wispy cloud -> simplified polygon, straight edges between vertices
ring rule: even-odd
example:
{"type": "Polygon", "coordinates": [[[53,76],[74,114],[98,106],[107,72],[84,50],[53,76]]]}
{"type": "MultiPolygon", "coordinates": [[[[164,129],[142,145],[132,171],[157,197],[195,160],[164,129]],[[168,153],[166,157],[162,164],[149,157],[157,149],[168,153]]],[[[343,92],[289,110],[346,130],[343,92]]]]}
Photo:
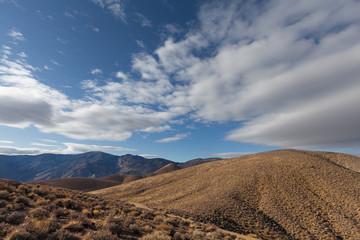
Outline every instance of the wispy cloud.
{"type": "Polygon", "coordinates": [[[142,14],[138,12],[136,13],[135,14],[135,20],[140,23],[141,26],[144,27],[151,27],[152,25],[150,20],[142,14]]]}
{"type": "Polygon", "coordinates": [[[158,158],[159,156],[158,155],[150,154],[140,154],[139,156],[146,158],[158,158]]]}
{"type": "Polygon", "coordinates": [[[125,1],[119,0],[92,0],[93,2],[102,8],[109,10],[115,17],[120,18],[125,24],[126,22],[125,3],[125,1]]]}
{"type": "Polygon", "coordinates": [[[7,144],[13,144],[14,142],[13,141],[1,140],[0,139],[0,143],[7,144]]]}
{"type": "Polygon", "coordinates": [[[34,146],[49,147],[59,147],[59,145],[44,144],[44,143],[33,142],[30,144],[34,146]]]}
{"type": "Polygon", "coordinates": [[[50,62],[57,66],[61,66],[56,60],[52,59],[51,58],[50,62]]]}
{"type": "Polygon", "coordinates": [[[92,69],[91,72],[92,75],[102,74],[102,70],[98,68],[94,68],[96,69],[92,69]]]}
{"type": "Polygon", "coordinates": [[[154,141],[160,143],[165,143],[177,141],[185,138],[189,136],[189,134],[187,133],[183,134],[176,134],[175,136],[161,139],[159,140],[154,141]]]}
{"type": "Polygon", "coordinates": [[[67,148],[61,151],[63,153],[74,153],[78,152],[97,151],[118,151],[122,152],[137,151],[136,149],[124,148],[125,147],[109,146],[92,145],[82,144],[72,143],[66,142],[68,143],[63,143],[67,148]]]}
{"type": "Polygon", "coordinates": [[[8,32],[8,36],[12,37],[14,41],[24,41],[25,39],[25,38],[22,33],[14,28],[8,32]]]}
{"type": "Polygon", "coordinates": [[[137,45],[142,48],[145,48],[145,46],[143,42],[144,41],[136,40],[137,45]]]}
{"type": "Polygon", "coordinates": [[[254,152],[226,152],[222,153],[215,153],[211,155],[221,157],[227,158],[231,158],[243,156],[247,155],[254,154],[254,152]]]}

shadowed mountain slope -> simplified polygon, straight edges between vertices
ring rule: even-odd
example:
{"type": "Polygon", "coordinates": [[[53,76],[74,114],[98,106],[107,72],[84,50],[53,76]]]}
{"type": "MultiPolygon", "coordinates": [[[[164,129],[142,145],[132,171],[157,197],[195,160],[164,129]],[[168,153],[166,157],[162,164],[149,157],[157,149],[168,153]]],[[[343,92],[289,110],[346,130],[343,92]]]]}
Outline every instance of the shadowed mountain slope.
{"type": "Polygon", "coordinates": [[[144,175],[126,175],[114,174],[107,176],[99,178],[91,178],[79,177],[63,178],[44,180],[29,182],[31,184],[36,184],[52,186],[56,187],[60,187],[73,190],[88,192],[110,187],[130,182],[145,178],[151,176],[159,175],[181,169],[180,167],[173,163],[167,165],[152,173],[144,175]]]}
{"type": "Polygon", "coordinates": [[[93,192],[101,195],[147,205],[154,208],[163,208],[182,215],[191,216],[199,220],[212,222],[224,228],[242,233],[253,233],[265,239],[360,239],[360,174],[344,166],[353,168],[358,165],[360,159],[347,154],[291,150],[279,150],[218,161],[172,172],[93,192]]]}
{"type": "Polygon", "coordinates": [[[0,177],[17,180],[23,182],[62,178],[77,177],[101,177],[114,174],[129,175],[139,175],[151,173],[173,162],[168,160],[159,158],[151,159],[147,159],[140,156],[129,155],[117,156],[101,152],[89,152],[87,153],[70,155],[54,154],[44,154],[33,156],[26,155],[12,156],[0,155],[0,177]]]}

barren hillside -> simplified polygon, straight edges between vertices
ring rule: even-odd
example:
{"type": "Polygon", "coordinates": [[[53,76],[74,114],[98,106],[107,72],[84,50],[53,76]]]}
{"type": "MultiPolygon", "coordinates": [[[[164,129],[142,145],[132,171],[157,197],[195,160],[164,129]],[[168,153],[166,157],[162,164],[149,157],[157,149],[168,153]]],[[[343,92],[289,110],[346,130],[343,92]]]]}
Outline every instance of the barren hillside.
{"type": "Polygon", "coordinates": [[[232,159],[213,162],[152,177],[94,192],[101,195],[132,202],[144,204],[150,207],[166,209],[177,213],[194,217],[203,221],[213,222],[221,227],[242,233],[254,233],[265,239],[360,239],[360,174],[347,168],[350,161],[352,167],[359,163],[359,158],[344,154],[293,150],[280,150],[250,155],[232,159]]]}

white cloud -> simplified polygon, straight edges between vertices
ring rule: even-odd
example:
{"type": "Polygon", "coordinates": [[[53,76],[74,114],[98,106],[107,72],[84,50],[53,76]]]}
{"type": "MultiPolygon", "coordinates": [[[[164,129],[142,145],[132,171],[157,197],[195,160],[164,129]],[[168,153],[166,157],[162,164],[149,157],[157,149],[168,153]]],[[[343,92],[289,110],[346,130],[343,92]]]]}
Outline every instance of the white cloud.
{"type": "Polygon", "coordinates": [[[95,75],[98,74],[102,74],[102,70],[98,68],[93,69],[91,70],[91,74],[95,75]]]}
{"type": "Polygon", "coordinates": [[[122,151],[120,152],[127,151],[125,152],[134,151],[138,151],[135,149],[126,148],[114,146],[108,146],[90,145],[84,144],[70,143],[66,142],[68,143],[63,143],[67,148],[61,151],[63,154],[70,153],[86,152],[91,151],[122,151]]]}
{"type": "Polygon", "coordinates": [[[127,81],[128,77],[126,74],[120,71],[119,70],[116,74],[116,78],[123,79],[121,80],[127,81]]]}
{"type": "Polygon", "coordinates": [[[139,156],[146,158],[159,158],[159,156],[158,155],[150,154],[140,154],[139,156]]]}
{"type": "Polygon", "coordinates": [[[160,143],[165,143],[177,141],[185,138],[189,136],[189,134],[187,133],[185,134],[176,134],[175,136],[161,139],[159,140],[154,141],[160,143]]]}
{"type": "Polygon", "coordinates": [[[221,157],[228,158],[233,158],[247,155],[254,154],[253,152],[226,152],[222,153],[215,153],[211,155],[221,157]]]}
{"type": "Polygon", "coordinates": [[[135,12],[135,17],[137,22],[139,22],[142,27],[150,27],[152,26],[151,21],[142,14],[138,12],[136,14],[135,12]]]}
{"type": "Polygon", "coordinates": [[[102,8],[109,10],[115,17],[120,18],[125,24],[126,22],[125,3],[125,1],[119,0],[92,0],[94,3],[98,5],[102,8]]]}
{"type": "MultiPolygon", "coordinates": [[[[3,57],[0,66],[0,112],[10,113],[0,115],[0,124],[21,127],[34,125],[43,131],[57,133],[76,139],[92,139],[123,140],[131,136],[134,131],[148,131],[161,128],[182,117],[190,118],[204,122],[213,121],[222,122],[233,121],[239,123],[239,128],[226,135],[228,140],[283,147],[358,147],[360,131],[356,120],[360,118],[359,102],[360,80],[360,42],[360,28],[359,1],[320,0],[316,1],[276,0],[256,4],[252,1],[219,1],[207,2],[201,6],[197,24],[179,40],[169,38],[151,54],[146,53],[134,54],[132,61],[132,73],[115,75],[123,81],[108,80],[104,85],[90,80],[82,82],[87,98],[70,100],[67,96],[37,81],[33,76],[31,66],[3,57]],[[139,74],[141,79],[132,79],[139,74]]],[[[119,14],[124,9],[122,0],[93,0],[101,7],[109,10],[111,5],[120,4],[119,14]]]]}
{"type": "Polygon", "coordinates": [[[48,66],[49,65],[44,65],[43,68],[47,70],[54,70],[48,66]]]}
{"type": "Polygon", "coordinates": [[[1,140],[0,139],[0,143],[5,144],[13,144],[14,142],[13,141],[1,140]]]}
{"type": "Polygon", "coordinates": [[[25,39],[25,38],[22,33],[14,28],[8,32],[8,36],[12,37],[14,41],[24,41],[25,39]]]}
{"type": "Polygon", "coordinates": [[[22,148],[14,147],[4,146],[0,146],[0,154],[7,155],[35,155],[40,154],[45,152],[41,149],[35,148],[22,148]]]}
{"type": "Polygon", "coordinates": [[[36,142],[32,142],[31,145],[35,146],[48,147],[59,147],[59,145],[53,145],[41,143],[36,142]]]}
{"type": "Polygon", "coordinates": [[[0,154],[11,155],[36,155],[45,153],[62,154],[70,154],[81,153],[91,151],[107,151],[128,152],[137,151],[136,149],[124,148],[123,147],[111,146],[92,145],[73,143],[68,143],[62,143],[66,146],[66,148],[57,146],[39,143],[32,143],[32,145],[46,147],[46,148],[51,147],[49,148],[57,147],[57,149],[49,150],[51,149],[35,148],[10,147],[8,146],[0,146],[0,154]]]}

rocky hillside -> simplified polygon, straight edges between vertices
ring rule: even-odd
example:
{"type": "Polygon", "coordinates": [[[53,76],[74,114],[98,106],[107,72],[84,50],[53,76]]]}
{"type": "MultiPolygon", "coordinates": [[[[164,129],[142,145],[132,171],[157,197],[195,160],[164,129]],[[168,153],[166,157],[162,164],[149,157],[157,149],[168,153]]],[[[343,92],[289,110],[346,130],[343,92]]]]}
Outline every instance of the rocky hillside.
{"type": "Polygon", "coordinates": [[[185,216],[191,216],[201,221],[213,223],[221,227],[244,234],[253,233],[265,239],[360,239],[360,174],[356,171],[360,158],[340,153],[290,150],[278,150],[208,163],[105,189],[94,192],[103,196],[144,204],[150,207],[164,209],[185,216]]]}

